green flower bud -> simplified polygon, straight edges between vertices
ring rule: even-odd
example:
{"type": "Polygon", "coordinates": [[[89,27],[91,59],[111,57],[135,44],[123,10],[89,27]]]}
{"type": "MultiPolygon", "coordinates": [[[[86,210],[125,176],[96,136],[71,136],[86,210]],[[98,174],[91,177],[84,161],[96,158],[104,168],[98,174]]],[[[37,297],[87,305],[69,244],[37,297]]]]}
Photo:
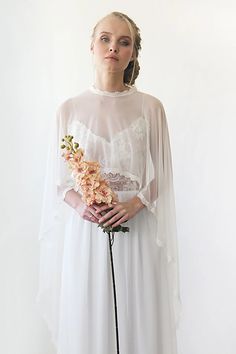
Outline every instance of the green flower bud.
{"type": "Polygon", "coordinates": [[[63,144],[62,146],[61,144],[61,148],[64,149],[66,146],[63,144]]]}

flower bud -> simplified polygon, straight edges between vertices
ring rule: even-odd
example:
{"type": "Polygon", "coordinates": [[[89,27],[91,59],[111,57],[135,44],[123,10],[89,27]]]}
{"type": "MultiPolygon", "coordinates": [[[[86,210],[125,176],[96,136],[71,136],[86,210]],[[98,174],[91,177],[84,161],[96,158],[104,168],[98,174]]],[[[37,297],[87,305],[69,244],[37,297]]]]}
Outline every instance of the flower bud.
{"type": "Polygon", "coordinates": [[[62,150],[63,149],[66,147],[63,143],[61,146],[62,150]]]}

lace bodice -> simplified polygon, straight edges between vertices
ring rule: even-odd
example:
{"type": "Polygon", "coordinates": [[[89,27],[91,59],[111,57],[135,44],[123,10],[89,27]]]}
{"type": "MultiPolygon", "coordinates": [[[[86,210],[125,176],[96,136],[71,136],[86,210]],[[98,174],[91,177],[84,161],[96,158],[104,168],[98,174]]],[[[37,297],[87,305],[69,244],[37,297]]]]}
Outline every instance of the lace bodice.
{"type": "Polygon", "coordinates": [[[85,154],[87,159],[95,159],[99,161],[103,167],[108,164],[113,165],[113,158],[122,160],[124,164],[130,159],[130,154],[134,152],[139,153],[142,151],[145,140],[146,130],[146,123],[143,117],[139,117],[134,121],[126,128],[118,132],[111,136],[109,140],[108,140],[102,136],[96,134],[89,128],[84,124],[79,121],[74,121],[71,125],[70,129],[75,137],[79,140],[80,144],[85,150],[85,154]],[[113,151],[115,152],[115,157],[110,153],[113,151]]]}
{"type": "Polygon", "coordinates": [[[141,165],[143,162],[145,150],[145,140],[147,126],[144,118],[140,116],[127,127],[113,135],[109,141],[103,137],[95,134],[91,129],[87,128],[84,124],[79,121],[74,121],[71,125],[70,129],[74,137],[79,141],[80,145],[85,151],[85,158],[89,160],[94,160],[99,161],[105,179],[109,181],[112,188],[117,191],[138,190],[140,185],[140,174],[142,171],[141,165]],[[130,169],[134,160],[133,156],[136,156],[137,160],[135,163],[136,168],[130,169]]]}

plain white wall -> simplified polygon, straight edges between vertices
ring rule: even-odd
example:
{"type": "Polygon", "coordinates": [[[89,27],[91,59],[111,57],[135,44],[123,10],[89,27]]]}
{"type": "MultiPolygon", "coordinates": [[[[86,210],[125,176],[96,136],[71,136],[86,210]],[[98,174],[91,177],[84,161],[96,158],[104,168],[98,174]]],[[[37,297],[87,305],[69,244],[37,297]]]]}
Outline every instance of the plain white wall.
{"type": "Polygon", "coordinates": [[[69,0],[48,1],[44,0],[12,1],[1,3],[0,39],[1,47],[1,103],[0,107],[1,127],[1,181],[0,204],[1,229],[0,248],[0,352],[7,354],[55,354],[48,331],[35,306],[38,280],[39,253],[38,232],[48,137],[48,126],[55,113],[56,107],[65,99],[86,89],[93,81],[92,62],[89,51],[89,44],[92,27],[100,17],[113,10],[125,12],[135,20],[141,29],[143,50],[140,57],[141,71],[136,87],[156,96],[164,103],[168,119],[172,146],[178,227],[181,290],[183,310],[178,336],[180,354],[234,354],[236,346],[235,332],[236,328],[236,289],[235,224],[234,219],[236,191],[235,184],[236,174],[234,153],[236,149],[235,131],[236,127],[235,86],[236,77],[235,14],[236,7],[232,1],[163,0],[139,2],[114,1],[93,3],[89,1],[69,0]]]}

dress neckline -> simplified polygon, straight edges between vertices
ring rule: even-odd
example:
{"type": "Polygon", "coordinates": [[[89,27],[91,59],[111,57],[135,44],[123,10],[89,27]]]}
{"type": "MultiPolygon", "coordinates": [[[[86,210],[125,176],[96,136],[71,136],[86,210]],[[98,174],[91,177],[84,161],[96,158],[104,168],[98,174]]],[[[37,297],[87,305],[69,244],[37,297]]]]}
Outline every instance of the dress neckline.
{"type": "Polygon", "coordinates": [[[128,87],[127,85],[127,89],[122,91],[107,91],[96,88],[93,84],[89,89],[90,89],[90,91],[94,93],[102,96],[119,97],[129,95],[137,91],[137,88],[134,86],[128,87]]]}

